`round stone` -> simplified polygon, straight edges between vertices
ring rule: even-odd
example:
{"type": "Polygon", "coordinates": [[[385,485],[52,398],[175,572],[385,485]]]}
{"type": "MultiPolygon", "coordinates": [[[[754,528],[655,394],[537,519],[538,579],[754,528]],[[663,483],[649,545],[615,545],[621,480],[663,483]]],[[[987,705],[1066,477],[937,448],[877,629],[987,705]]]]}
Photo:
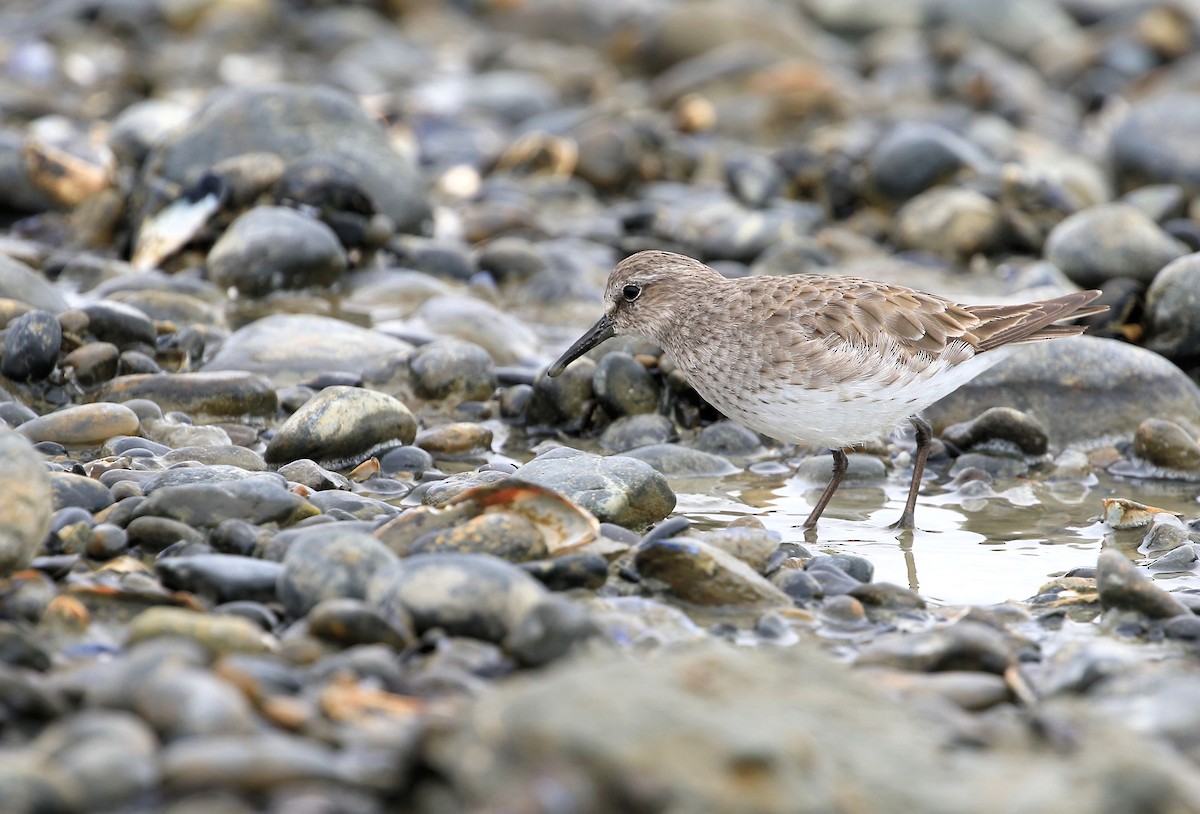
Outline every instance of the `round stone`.
{"type": "Polygon", "coordinates": [[[279,464],[303,458],[309,458],[332,470],[352,467],[373,456],[384,454],[390,449],[412,443],[416,435],[416,420],[403,403],[386,394],[361,388],[339,386],[327,388],[319,393],[296,412],[279,428],[267,447],[265,456],[268,463],[279,464]]]}

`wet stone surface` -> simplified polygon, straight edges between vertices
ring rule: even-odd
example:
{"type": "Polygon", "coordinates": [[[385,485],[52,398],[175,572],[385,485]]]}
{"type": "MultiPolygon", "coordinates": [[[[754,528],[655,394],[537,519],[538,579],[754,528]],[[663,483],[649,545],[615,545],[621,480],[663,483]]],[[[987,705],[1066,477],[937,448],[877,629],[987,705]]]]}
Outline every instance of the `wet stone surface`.
{"type": "MultiPolygon", "coordinates": [[[[814,812],[1195,811],[1200,629],[1200,350],[1200,97],[1192,92],[1200,17],[1184,4],[1077,2],[704,2],[333,3],[8,1],[0,5],[0,803],[3,814],[546,811],[814,812]],[[893,530],[918,453],[908,422],[873,429],[816,529],[802,525],[833,471],[830,451],[776,442],[730,420],[697,395],[671,356],[643,337],[617,335],[550,379],[547,366],[603,314],[605,282],[615,263],[645,248],[686,253],[729,275],[850,275],[906,285],[965,303],[1019,303],[1095,286],[1110,311],[1087,318],[1087,336],[1019,346],[926,412],[934,431],[912,531],[893,530]]],[[[748,319],[708,324],[699,354],[720,345],[740,347],[736,374],[770,372],[748,319]]]]}

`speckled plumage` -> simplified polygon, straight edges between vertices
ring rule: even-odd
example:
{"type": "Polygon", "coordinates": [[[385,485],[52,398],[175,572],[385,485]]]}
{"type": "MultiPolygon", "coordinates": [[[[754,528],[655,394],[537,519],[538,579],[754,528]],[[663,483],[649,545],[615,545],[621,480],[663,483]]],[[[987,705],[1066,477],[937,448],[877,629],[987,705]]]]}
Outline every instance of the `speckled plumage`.
{"type": "Polygon", "coordinates": [[[1100,292],[1078,292],[1036,303],[998,306],[968,306],[903,287],[850,277],[806,275],[728,279],[696,260],[669,252],[643,251],[626,259],[613,270],[605,291],[605,316],[549,370],[552,376],[593,345],[614,334],[641,335],[661,345],[700,394],[726,415],[776,440],[826,446],[836,451],[867,440],[903,422],[1002,359],[1010,344],[1077,335],[1084,328],[1054,323],[1104,309],[1088,306],[1100,292]]]}

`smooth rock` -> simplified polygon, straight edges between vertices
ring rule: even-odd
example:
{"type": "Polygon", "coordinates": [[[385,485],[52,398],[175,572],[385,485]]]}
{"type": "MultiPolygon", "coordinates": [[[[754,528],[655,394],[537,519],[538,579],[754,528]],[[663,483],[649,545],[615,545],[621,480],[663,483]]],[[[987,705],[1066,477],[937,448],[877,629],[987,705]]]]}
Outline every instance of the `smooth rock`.
{"type": "Polygon", "coordinates": [[[987,410],[971,421],[946,427],[941,434],[942,440],[966,452],[982,446],[982,451],[1015,451],[1024,455],[1038,456],[1047,453],[1048,441],[1046,431],[1036,419],[1015,409],[1004,407],[995,407],[987,410]]]}
{"type": "Polygon", "coordinates": [[[223,287],[236,288],[243,296],[262,296],[278,290],[328,285],[336,281],[346,269],[347,257],[334,231],[317,219],[288,208],[262,206],[250,210],[236,219],[212,248],[207,258],[207,268],[213,282],[223,287]]]}
{"type": "Polygon", "coordinates": [[[606,428],[600,439],[601,446],[606,452],[619,453],[641,447],[668,443],[675,435],[674,423],[665,416],[655,413],[644,413],[619,418],[606,428]]]}
{"type": "Polygon", "coordinates": [[[464,636],[500,643],[547,594],[542,584],[516,566],[486,554],[422,554],[403,558],[397,567],[378,571],[368,585],[367,601],[380,610],[387,619],[411,617],[417,634],[433,628],[443,628],[449,635],[464,636]]]}
{"type": "Polygon", "coordinates": [[[1096,287],[1115,277],[1130,277],[1148,283],[1170,262],[1188,253],[1188,247],[1170,236],[1141,211],[1124,204],[1106,204],[1087,209],[1070,216],[1057,225],[1048,237],[1044,249],[1046,259],[1062,270],[1074,282],[1084,287],[1096,287]]]}
{"type": "Polygon", "coordinates": [[[12,431],[0,430],[0,541],[0,576],[4,576],[29,564],[49,533],[54,509],[51,483],[40,456],[25,438],[12,431]]]}
{"type": "Polygon", "coordinates": [[[54,315],[45,311],[35,310],[21,315],[7,325],[4,335],[2,357],[0,361],[0,374],[16,381],[42,381],[52,373],[57,363],[63,336],[62,327],[54,315]]]}
{"type": "Polygon", "coordinates": [[[135,512],[135,517],[154,516],[175,519],[195,527],[212,527],[227,519],[241,519],[254,524],[288,521],[305,505],[304,499],[288,491],[276,481],[263,478],[248,478],[224,483],[195,483],[157,488],[147,496],[135,512]]]}
{"type": "Polygon", "coordinates": [[[1129,610],[1153,619],[1167,619],[1175,616],[1190,615],[1191,611],[1178,599],[1149,580],[1126,555],[1116,549],[1105,549],[1098,558],[1096,579],[1101,604],[1108,609],[1129,610]]]}
{"type": "Polygon", "coordinates": [[[439,339],[418,348],[409,359],[409,365],[414,377],[414,391],[419,397],[429,399],[453,399],[458,402],[472,400],[483,401],[492,397],[497,385],[495,367],[491,357],[485,349],[473,343],[457,339],[439,339]]]}
{"type": "Polygon", "coordinates": [[[395,555],[369,534],[364,532],[340,530],[333,525],[301,531],[288,547],[276,585],[277,595],[292,616],[301,617],[323,600],[340,598],[361,599],[367,596],[367,587],[373,576],[393,569],[398,561],[395,555]]]}
{"type": "Polygon", "coordinates": [[[1134,434],[1133,454],[1156,466],[1171,470],[1186,472],[1200,470],[1200,445],[1192,434],[1173,422],[1153,418],[1149,418],[1139,424],[1134,434]]]}
{"type": "Polygon", "coordinates": [[[625,451],[621,456],[643,461],[668,478],[709,478],[722,477],[741,471],[726,459],[720,456],[675,444],[654,444],[625,451]]]}
{"type": "Polygon", "coordinates": [[[393,448],[413,443],[416,433],[416,420],[406,406],[395,398],[380,392],[355,387],[337,386],[324,389],[289,418],[278,430],[267,446],[265,459],[270,463],[284,463],[303,458],[309,458],[332,470],[352,467],[371,457],[381,455],[393,448]]]}
{"type": "Polygon", "coordinates": [[[967,421],[996,405],[1009,406],[1032,416],[1044,426],[1052,446],[1129,436],[1146,417],[1148,403],[1157,417],[1200,428],[1200,389],[1178,368],[1154,353],[1113,340],[1084,336],[1016,346],[1006,359],[929,408],[925,416],[937,430],[953,423],[967,421]]]}
{"type": "Polygon", "coordinates": [[[516,474],[518,478],[556,491],[588,510],[602,522],[610,522],[630,528],[646,526],[663,518],[675,507],[675,497],[664,476],[644,462],[621,456],[603,457],[566,448],[559,448],[548,451],[521,467],[516,474]]]}
{"type": "Polygon", "coordinates": [[[1192,366],[1200,363],[1200,253],[1192,253],[1172,261],[1156,275],[1145,295],[1146,347],[1183,366],[1192,366]]]}
{"type": "Polygon", "coordinates": [[[248,557],[225,554],[203,554],[201,555],[160,558],[155,563],[155,571],[167,588],[189,591],[217,603],[241,600],[272,601],[276,595],[276,583],[283,569],[281,564],[248,557]]]}
{"type": "Polygon", "coordinates": [[[148,399],[156,403],[165,411],[179,411],[198,418],[231,419],[263,418],[274,415],[278,407],[278,401],[272,382],[263,375],[233,371],[216,371],[173,374],[141,374],[120,376],[108,382],[97,391],[95,398],[99,401],[123,402],[134,399],[148,399]]]}
{"type": "Polygon", "coordinates": [[[268,376],[279,386],[293,384],[311,375],[330,370],[341,370],[359,373],[386,365],[390,360],[401,357],[411,350],[411,346],[377,331],[366,329],[341,320],[321,316],[294,314],[274,314],[255,321],[230,335],[203,368],[208,371],[250,371],[268,376]]]}
{"type": "Polygon", "coordinates": [[[792,604],[789,597],[743,562],[725,551],[698,540],[680,537],[660,540],[650,540],[639,544],[635,554],[635,564],[640,575],[662,581],[682,600],[702,605],[744,605],[758,607],[784,607],[792,604]]]}
{"type": "Polygon", "coordinates": [[[66,407],[23,423],[16,430],[31,442],[53,441],[68,446],[98,446],[114,436],[137,434],[140,424],[137,414],[124,405],[107,403],[95,403],[66,407]]]}

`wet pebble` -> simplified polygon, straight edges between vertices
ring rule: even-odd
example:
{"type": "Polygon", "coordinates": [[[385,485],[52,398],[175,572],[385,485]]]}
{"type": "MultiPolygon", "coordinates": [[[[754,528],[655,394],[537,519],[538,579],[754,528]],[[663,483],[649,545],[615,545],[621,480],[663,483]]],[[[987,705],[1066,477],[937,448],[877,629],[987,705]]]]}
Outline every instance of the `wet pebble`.
{"type": "Polygon", "coordinates": [[[907,248],[953,257],[963,257],[992,249],[1000,239],[1004,224],[999,204],[975,190],[956,188],[935,188],[919,194],[904,205],[896,215],[893,231],[898,242],[907,248]]]}
{"type": "Polygon", "coordinates": [[[127,633],[127,640],[130,645],[159,637],[169,637],[190,640],[215,654],[234,652],[257,653],[272,652],[277,646],[274,637],[264,633],[257,625],[246,619],[230,616],[212,616],[183,609],[168,607],[154,607],[142,612],[132,620],[127,633]]]}
{"type": "Polygon", "coordinates": [[[643,542],[637,548],[634,561],[640,576],[662,581],[682,600],[702,605],[733,605],[778,607],[790,604],[789,597],[745,563],[725,551],[695,539],[677,537],[643,542]]]}
{"type": "Polygon", "coordinates": [[[1141,423],[1134,434],[1133,453],[1139,457],[1156,466],[1181,472],[1195,472],[1200,469],[1200,445],[1193,436],[1176,423],[1160,419],[1150,418],[1141,423]]]}
{"type": "Polygon", "coordinates": [[[345,490],[350,489],[350,481],[346,476],[328,470],[308,459],[302,459],[282,465],[278,468],[277,472],[291,482],[300,484],[314,490],[320,491],[332,489],[345,490]]]}
{"type": "Polygon", "coordinates": [[[79,384],[85,387],[94,386],[117,376],[120,352],[116,345],[106,342],[91,342],[68,353],[62,360],[62,369],[79,384]]]}
{"type": "Polygon", "coordinates": [[[867,168],[873,189],[888,201],[906,201],[934,185],[950,179],[963,168],[985,168],[990,162],[986,155],[977,147],[957,134],[939,125],[925,122],[901,122],[888,131],[874,147],[867,159],[867,168]]]}
{"type": "Polygon", "coordinates": [[[1200,254],[1192,253],[1172,261],[1156,275],[1145,295],[1146,347],[1181,365],[1193,365],[1200,361],[1200,286],[1200,254]]]}
{"type": "Polygon", "coordinates": [[[263,792],[289,783],[338,780],[340,776],[334,751],[328,746],[312,739],[272,731],[242,735],[208,735],[180,740],[168,745],[161,754],[161,769],[164,784],[169,788],[179,790],[207,790],[227,788],[250,793],[263,792]]]}
{"type": "Polygon", "coordinates": [[[581,554],[568,554],[553,558],[520,563],[521,567],[552,591],[565,591],[575,589],[599,590],[607,580],[609,567],[607,558],[599,554],[583,553],[581,554]]]}
{"type": "Polygon", "coordinates": [[[150,553],[157,553],[179,542],[198,544],[205,542],[205,535],[186,523],[166,517],[140,516],[130,520],[125,528],[129,544],[150,553]]]}
{"type": "MultiPolygon", "coordinates": [[[[303,616],[322,600],[338,598],[361,599],[366,596],[368,584],[374,575],[391,570],[397,562],[396,556],[370,535],[364,532],[343,530],[336,527],[325,526],[301,531],[288,545],[277,583],[278,596],[292,616],[303,616]]],[[[402,617],[400,628],[405,629],[402,617]]]]}
{"type": "Polygon", "coordinates": [[[415,436],[414,445],[437,457],[459,457],[490,452],[493,440],[492,430],[478,424],[458,422],[423,430],[415,436]]]}
{"type": "Polygon", "coordinates": [[[1012,641],[1001,632],[990,626],[979,622],[963,621],[949,626],[922,632],[883,635],[866,646],[855,659],[855,666],[884,666],[920,672],[939,672],[949,670],[968,670],[1001,674],[1016,661],[1017,651],[1012,641]]]}
{"type": "Polygon", "coordinates": [[[348,647],[366,644],[382,644],[401,650],[413,643],[414,638],[411,626],[397,626],[398,617],[393,613],[390,621],[360,599],[335,597],[321,600],[308,611],[307,620],[309,629],[312,634],[348,647]]]}
{"type": "Polygon", "coordinates": [[[418,635],[433,628],[441,628],[451,635],[470,637],[492,642],[502,642],[547,594],[542,584],[516,566],[488,554],[417,554],[402,559],[396,567],[378,571],[371,580],[367,592],[367,601],[389,619],[410,617],[418,635]]]}
{"type": "Polygon", "coordinates": [[[119,404],[95,403],[63,408],[23,423],[16,430],[33,443],[51,441],[67,446],[98,446],[113,436],[137,434],[140,424],[138,416],[129,408],[119,404]]]}
{"type": "Polygon", "coordinates": [[[68,307],[63,295],[58,292],[45,277],[22,262],[5,254],[0,254],[0,297],[24,303],[34,308],[56,314],[65,311],[68,307]]]}
{"type": "Polygon", "coordinates": [[[150,349],[154,347],[157,339],[157,331],[152,320],[142,311],[129,305],[109,300],[102,300],[85,304],[81,309],[87,318],[87,332],[100,341],[114,344],[123,351],[132,350],[150,349]]]}
{"type": "Polygon", "coordinates": [[[549,552],[541,531],[529,519],[506,511],[484,514],[448,528],[426,534],[418,538],[411,547],[411,553],[441,553],[456,552],[489,554],[511,562],[521,562],[540,559],[547,556],[549,552]]]}
{"type": "Polygon", "coordinates": [[[1048,446],[1048,437],[1045,429],[1036,418],[1009,407],[994,407],[987,410],[971,421],[947,427],[941,434],[942,440],[966,451],[978,448],[983,452],[989,451],[1015,453],[1034,456],[1045,454],[1048,446]]]}
{"type": "Polygon", "coordinates": [[[98,481],[88,477],[65,472],[52,472],[50,476],[54,507],[58,509],[68,506],[79,507],[93,513],[103,510],[114,502],[113,495],[107,487],[98,481]]]}
{"type": "Polygon", "coordinates": [[[226,445],[197,447],[184,447],[170,450],[161,454],[162,462],[169,465],[183,463],[210,465],[233,466],[251,472],[260,472],[266,469],[265,462],[260,455],[245,447],[229,444],[226,445]]]}
{"type": "Polygon", "coordinates": [[[53,494],[50,479],[38,454],[22,436],[10,431],[0,430],[0,459],[5,463],[0,469],[0,576],[27,567],[50,531],[53,508],[53,494]]]}
{"type": "Polygon", "coordinates": [[[418,478],[426,471],[433,468],[433,458],[427,451],[415,446],[401,446],[388,451],[380,459],[381,471],[387,474],[410,473],[414,478],[418,478]]]}
{"type": "Polygon", "coordinates": [[[1175,573],[1189,571],[1196,567],[1200,546],[1188,543],[1172,549],[1149,564],[1149,569],[1157,573],[1175,573]]]}
{"type": "Polygon", "coordinates": [[[414,391],[421,398],[438,400],[451,398],[458,402],[471,400],[484,401],[491,398],[497,384],[495,367],[491,357],[485,349],[473,343],[457,339],[439,339],[422,346],[413,353],[408,363],[414,378],[414,391]]]}
{"type": "Polygon", "coordinates": [[[3,355],[0,359],[0,373],[16,381],[41,381],[48,377],[56,366],[63,337],[62,328],[57,318],[48,312],[35,310],[22,315],[8,324],[4,334],[3,355]]]}
{"type": "Polygon", "coordinates": [[[228,372],[197,372],[174,374],[146,374],[122,375],[106,383],[96,394],[97,400],[122,402],[134,399],[149,399],[166,412],[176,411],[199,417],[247,419],[273,416],[278,407],[278,399],[270,380],[259,374],[232,371],[228,372]]]}
{"type": "Polygon", "coordinates": [[[675,435],[674,424],[665,416],[654,413],[646,413],[621,417],[607,427],[601,437],[600,442],[602,448],[608,452],[623,452],[640,447],[668,443],[675,435]]]}
{"type": "Polygon", "coordinates": [[[203,368],[208,371],[245,371],[267,375],[278,385],[294,384],[308,376],[332,370],[350,371],[360,375],[366,370],[384,366],[412,350],[410,345],[379,332],[360,327],[340,319],[304,314],[273,314],[252,322],[230,335],[203,368]]]}
{"type": "Polygon", "coordinates": [[[1099,286],[1114,277],[1131,277],[1149,283],[1164,266],[1189,251],[1185,245],[1167,234],[1145,214],[1126,204],[1106,204],[1088,209],[1066,218],[1050,233],[1045,246],[1045,257],[1078,284],[1085,287],[1099,286]]]}
{"type": "Polygon", "coordinates": [[[596,363],[585,357],[573,363],[558,377],[550,378],[543,373],[535,380],[526,411],[526,420],[533,425],[556,425],[583,420],[583,415],[593,399],[593,376],[596,363]]]}
{"type": "Polygon", "coordinates": [[[330,469],[336,470],[351,467],[373,456],[384,454],[390,449],[412,443],[416,434],[416,420],[403,403],[386,394],[361,388],[339,386],[327,388],[316,395],[282,425],[268,444],[265,458],[270,463],[285,463],[301,458],[309,458],[330,469]]]}
{"type": "Polygon", "coordinates": [[[1161,619],[1190,614],[1188,608],[1172,595],[1154,584],[1120,550],[1108,549],[1100,554],[1097,564],[1097,585],[1101,604],[1107,609],[1116,609],[1132,611],[1154,619],[1161,619]]]}
{"type": "Polygon", "coordinates": [[[751,430],[734,422],[726,420],[713,423],[703,428],[697,435],[694,445],[699,450],[730,458],[757,456],[763,452],[763,445],[758,435],[751,430]]]}
{"type": "Polygon", "coordinates": [[[1138,548],[1138,552],[1149,555],[1158,555],[1190,542],[1188,531],[1180,520],[1172,515],[1159,514],[1154,517],[1153,522],[1138,548]]]}
{"type": "Polygon", "coordinates": [[[1200,132],[1200,97],[1192,93],[1168,92],[1148,98],[1135,105],[1128,116],[1112,133],[1111,148],[1114,171],[1122,187],[1127,189],[1158,182],[1177,183],[1192,191],[1200,189],[1200,157],[1194,149],[1194,136],[1200,132]]]}
{"type": "Polygon", "coordinates": [[[935,427],[968,420],[1001,403],[1033,416],[1045,427],[1052,445],[1059,446],[1117,435],[1128,436],[1146,417],[1146,403],[1154,403],[1154,413],[1161,418],[1200,425],[1200,401],[1196,399],[1194,383],[1173,364],[1152,352],[1113,340],[1084,336],[1016,346],[1007,358],[928,409],[925,416],[935,427]],[[1063,387],[1064,380],[1073,383],[1070,388],[1063,387]]]}
{"type": "Polygon", "coordinates": [[[613,416],[626,416],[654,412],[657,408],[660,398],[659,388],[645,367],[630,355],[619,352],[611,352],[602,357],[593,374],[593,390],[600,404],[613,416]]]}
{"type": "Polygon", "coordinates": [[[202,555],[161,558],[156,561],[155,570],[165,586],[172,589],[185,590],[217,603],[241,600],[272,601],[276,595],[276,582],[283,568],[282,564],[241,556],[222,554],[200,554],[202,555]]]}
{"type": "Polygon", "coordinates": [[[135,517],[155,516],[177,520],[195,527],[211,527],[229,519],[240,519],[255,524],[273,522],[286,522],[303,509],[305,502],[303,498],[290,492],[277,481],[259,476],[221,483],[195,483],[157,488],[151,492],[135,511],[135,517]]]}
{"type": "Polygon", "coordinates": [[[544,453],[520,468],[516,476],[522,480],[540,485],[560,493],[589,511],[602,522],[611,522],[627,527],[634,528],[647,525],[663,518],[675,507],[675,497],[663,475],[644,462],[622,456],[603,457],[566,448],[557,448],[544,453]]]}
{"type": "Polygon", "coordinates": [[[720,456],[675,444],[654,444],[649,446],[636,448],[623,453],[624,457],[643,461],[669,478],[702,478],[721,477],[741,471],[729,461],[720,456]]]}

